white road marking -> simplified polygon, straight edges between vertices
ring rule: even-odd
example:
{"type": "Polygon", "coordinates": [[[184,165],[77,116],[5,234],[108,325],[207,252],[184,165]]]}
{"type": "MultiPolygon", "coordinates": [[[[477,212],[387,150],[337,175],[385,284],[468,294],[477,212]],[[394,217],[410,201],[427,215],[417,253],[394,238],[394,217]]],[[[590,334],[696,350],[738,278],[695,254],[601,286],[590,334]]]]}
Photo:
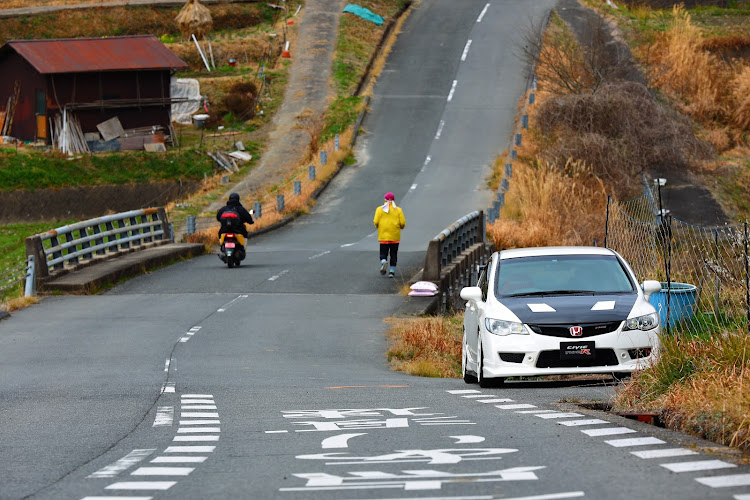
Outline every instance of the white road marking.
{"type": "Polygon", "coordinates": [[[219,427],[200,427],[196,427],[178,428],[177,432],[180,433],[220,433],[221,431],[219,427]]]}
{"type": "Polygon", "coordinates": [[[734,500],[750,500],[750,494],[741,494],[739,495],[734,495],[734,500]]]}
{"type": "Polygon", "coordinates": [[[171,360],[169,359],[168,358],[165,362],[165,366],[164,371],[167,372],[169,371],[169,368],[171,360]]]}
{"type": "Polygon", "coordinates": [[[328,254],[332,252],[329,250],[327,250],[307,258],[310,260],[316,259],[318,258],[328,254]]]}
{"type": "MultiPolygon", "coordinates": [[[[505,497],[504,500],[552,500],[572,498],[576,498],[585,496],[585,492],[580,491],[568,492],[547,494],[521,497],[505,497]]],[[[471,496],[434,497],[419,497],[419,500],[493,500],[499,498],[494,495],[481,495],[479,496],[473,495],[471,496]]],[[[401,498],[393,498],[389,500],[413,500],[415,497],[401,498]]]]}
{"type": "Polygon", "coordinates": [[[545,419],[567,418],[576,417],[583,417],[584,415],[572,412],[554,412],[552,413],[536,414],[535,416],[545,419]]]}
{"type": "Polygon", "coordinates": [[[88,496],[81,499],[82,500],[151,500],[154,498],[150,496],[142,497],[144,496],[133,497],[135,496],[88,496]]]}
{"type": "Polygon", "coordinates": [[[119,482],[109,485],[104,489],[121,490],[167,490],[177,483],[174,481],[144,481],[140,482],[119,482]]]}
{"type": "Polygon", "coordinates": [[[249,297],[246,293],[245,295],[241,295],[226,304],[225,304],[218,309],[217,312],[224,312],[238,301],[242,299],[249,297]]]}
{"type": "Polygon", "coordinates": [[[479,393],[482,391],[476,390],[449,390],[445,392],[447,392],[451,394],[473,394],[479,393]]]}
{"type": "Polygon", "coordinates": [[[86,477],[89,478],[109,478],[117,476],[121,472],[138,463],[153,453],[156,449],[135,449],[125,456],[86,477]]]}
{"type": "Polygon", "coordinates": [[[165,449],[165,453],[209,453],[215,450],[216,446],[170,446],[165,449]]]}
{"type": "Polygon", "coordinates": [[[457,80],[454,80],[452,84],[452,85],[451,89],[447,98],[447,100],[449,103],[452,99],[457,86],[457,80]]]}
{"type": "Polygon", "coordinates": [[[491,4],[487,3],[481,12],[476,22],[479,23],[481,22],[488,9],[490,5],[491,4]]]}
{"type": "Polygon", "coordinates": [[[219,418],[219,414],[210,412],[181,412],[181,418],[219,418]]]}
{"type": "Polygon", "coordinates": [[[198,405],[184,404],[184,401],[181,406],[182,411],[183,410],[216,410],[218,406],[214,405],[204,405],[206,404],[198,405]]]}
{"type": "Polygon", "coordinates": [[[157,408],[157,411],[154,422],[152,426],[154,427],[159,426],[170,426],[173,424],[174,416],[174,406],[162,406],[157,408]]]}
{"type": "Polygon", "coordinates": [[[470,47],[472,43],[472,41],[473,40],[469,39],[466,44],[461,57],[461,61],[465,61],[467,57],[469,50],[470,47]]]}
{"type": "Polygon", "coordinates": [[[688,472],[733,468],[737,467],[736,465],[719,460],[702,460],[699,461],[659,464],[663,467],[675,473],[688,472]]]}
{"type": "Polygon", "coordinates": [[[718,476],[699,478],[695,479],[700,483],[713,488],[717,488],[741,486],[746,486],[750,485],[750,474],[739,474],[735,475],[718,476]]]}
{"type": "MultiPolygon", "coordinates": [[[[525,414],[533,414],[535,415],[545,413],[559,413],[559,411],[557,410],[526,410],[522,411],[517,411],[514,413],[525,414]]],[[[536,408],[536,406],[534,405],[529,405],[527,406],[536,408]]]]}
{"type": "Polygon", "coordinates": [[[492,395],[482,394],[466,394],[468,395],[463,395],[460,397],[467,398],[482,398],[489,397],[492,395]]]}
{"type": "MultiPolygon", "coordinates": [[[[501,409],[509,410],[520,409],[533,408],[537,408],[537,406],[532,404],[529,404],[520,403],[516,404],[511,404],[497,405],[494,407],[501,409]]],[[[518,412],[521,413],[523,412],[518,412]]]]}
{"type": "Polygon", "coordinates": [[[439,124],[439,126],[435,136],[435,140],[438,140],[440,137],[442,133],[443,128],[445,123],[444,120],[441,120],[439,124]]]}
{"type": "Polygon", "coordinates": [[[287,270],[282,271],[276,275],[272,276],[273,277],[268,278],[268,281],[274,281],[278,279],[289,272],[288,268],[287,270]]]}
{"type": "Polygon", "coordinates": [[[213,399],[213,395],[207,394],[185,394],[180,397],[183,399],[213,399]]]}
{"type": "Polygon", "coordinates": [[[282,433],[288,433],[288,431],[286,430],[273,430],[269,431],[265,431],[265,433],[269,434],[282,433]]]}
{"type": "Polygon", "coordinates": [[[410,191],[412,191],[416,190],[417,186],[416,182],[415,184],[410,185],[410,191]]]}
{"type": "Polygon", "coordinates": [[[615,447],[642,446],[646,445],[665,444],[665,441],[652,437],[648,437],[644,438],[634,438],[624,439],[608,440],[604,442],[615,447]]]}
{"type": "Polygon", "coordinates": [[[215,404],[214,400],[212,399],[190,399],[182,398],[181,400],[181,404],[185,405],[186,404],[215,404]]]}
{"type": "Polygon", "coordinates": [[[132,472],[131,475],[140,476],[152,476],[156,475],[161,476],[187,476],[195,469],[192,467],[142,467],[132,472]]]}
{"type": "Polygon", "coordinates": [[[213,436],[197,435],[195,436],[189,435],[187,436],[176,436],[173,438],[173,442],[212,442],[219,441],[220,436],[217,435],[213,436]]]}
{"type": "Polygon", "coordinates": [[[175,383],[166,383],[162,388],[161,392],[164,393],[175,393],[175,383]]]}
{"type": "Polygon", "coordinates": [[[366,435],[366,433],[352,433],[350,434],[344,434],[327,438],[323,440],[321,444],[323,449],[340,448],[348,448],[348,440],[351,438],[363,435],[366,435]]]}
{"type": "Polygon", "coordinates": [[[579,426],[590,425],[605,424],[609,424],[610,422],[599,419],[586,419],[582,420],[568,420],[558,421],[557,423],[561,425],[570,426],[579,426]]]}
{"type": "Polygon", "coordinates": [[[182,343],[186,342],[191,338],[189,337],[183,337],[179,339],[179,342],[183,342],[182,343]]]}
{"type": "Polygon", "coordinates": [[[161,456],[153,459],[149,463],[201,463],[205,461],[208,457],[198,456],[161,456]]]}
{"type": "Polygon", "coordinates": [[[485,441],[485,438],[481,436],[469,435],[461,435],[457,436],[449,436],[449,437],[457,440],[455,444],[478,443],[485,441]]]}
{"type": "Polygon", "coordinates": [[[593,437],[598,436],[616,435],[621,434],[635,433],[636,431],[632,429],[623,427],[617,427],[613,428],[603,428],[587,429],[581,430],[581,432],[588,435],[593,437]]]}
{"type": "Polygon", "coordinates": [[[700,453],[684,448],[671,448],[669,449],[662,449],[638,451],[634,451],[630,453],[643,459],[660,458],[664,458],[680,456],[697,455],[700,453]]]}
{"type": "Polygon", "coordinates": [[[213,419],[209,419],[203,420],[197,419],[199,420],[180,420],[179,423],[180,426],[189,425],[220,425],[220,420],[213,419]]]}
{"type": "Polygon", "coordinates": [[[349,243],[347,244],[342,244],[341,247],[342,248],[353,246],[357,243],[349,243]]]}
{"type": "Polygon", "coordinates": [[[484,400],[478,399],[475,401],[482,403],[506,403],[513,402],[514,400],[506,398],[494,398],[496,399],[492,399],[484,400]]]}
{"type": "Polygon", "coordinates": [[[423,166],[420,171],[423,172],[424,172],[426,168],[431,161],[431,157],[428,155],[426,158],[424,164],[423,162],[423,166]]]}

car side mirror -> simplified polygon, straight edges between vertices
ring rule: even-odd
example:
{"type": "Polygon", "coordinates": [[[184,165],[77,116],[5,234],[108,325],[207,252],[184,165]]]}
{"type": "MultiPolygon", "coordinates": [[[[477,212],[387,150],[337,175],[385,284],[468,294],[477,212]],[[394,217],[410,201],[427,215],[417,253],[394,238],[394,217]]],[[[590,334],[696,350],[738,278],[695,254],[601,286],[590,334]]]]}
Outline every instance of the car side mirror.
{"type": "Polygon", "coordinates": [[[466,301],[470,301],[481,302],[482,300],[482,291],[480,287],[463,287],[460,293],[460,297],[466,301]]]}
{"type": "Polygon", "coordinates": [[[646,300],[648,300],[652,294],[660,292],[662,290],[662,286],[659,281],[651,280],[645,280],[642,285],[642,287],[646,300]]]}

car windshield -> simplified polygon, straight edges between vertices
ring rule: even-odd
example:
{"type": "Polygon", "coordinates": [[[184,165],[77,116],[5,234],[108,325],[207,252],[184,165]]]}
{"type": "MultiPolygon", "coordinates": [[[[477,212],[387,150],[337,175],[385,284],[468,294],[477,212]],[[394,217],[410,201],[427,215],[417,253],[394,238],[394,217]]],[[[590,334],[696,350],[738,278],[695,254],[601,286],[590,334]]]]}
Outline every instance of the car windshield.
{"type": "Polygon", "coordinates": [[[533,295],[629,293],[634,291],[634,286],[620,262],[615,256],[599,255],[550,255],[504,259],[500,261],[499,271],[496,275],[495,285],[495,294],[499,297],[533,295]]]}

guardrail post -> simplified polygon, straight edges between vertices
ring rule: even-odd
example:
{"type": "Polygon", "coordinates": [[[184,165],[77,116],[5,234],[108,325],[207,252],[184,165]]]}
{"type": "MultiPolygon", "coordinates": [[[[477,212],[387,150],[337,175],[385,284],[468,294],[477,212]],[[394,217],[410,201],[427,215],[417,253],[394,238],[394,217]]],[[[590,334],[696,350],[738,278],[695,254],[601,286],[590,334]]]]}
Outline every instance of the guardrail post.
{"type": "Polygon", "coordinates": [[[512,164],[510,163],[506,163],[505,166],[505,177],[510,178],[512,178],[512,164]]]}
{"type": "Polygon", "coordinates": [[[259,202],[254,202],[253,208],[254,214],[256,218],[260,218],[262,215],[262,204],[259,202]]]}
{"type": "Polygon", "coordinates": [[[301,194],[301,181],[294,181],[294,195],[298,196],[299,195],[301,194]]]}
{"type": "Polygon", "coordinates": [[[339,134],[336,134],[334,143],[335,151],[338,151],[340,146],[339,141],[339,134]]]}
{"type": "Polygon", "coordinates": [[[36,295],[35,265],[35,256],[30,254],[27,258],[26,279],[24,297],[31,297],[36,295]]]}
{"type": "Polygon", "coordinates": [[[41,238],[37,235],[26,237],[25,244],[27,257],[33,256],[35,260],[35,276],[41,277],[45,277],[49,275],[46,257],[41,238]]]}
{"type": "Polygon", "coordinates": [[[440,252],[440,242],[436,239],[432,239],[428,244],[425,260],[425,264],[423,272],[423,278],[427,281],[438,281],[440,278],[441,266],[440,259],[441,261],[440,252]]]}
{"type": "Polygon", "coordinates": [[[511,152],[511,156],[512,160],[517,160],[517,152],[514,148],[511,152]]]}
{"type": "Polygon", "coordinates": [[[308,174],[309,180],[313,181],[314,180],[316,179],[316,172],[315,165],[310,165],[308,168],[308,174]]]}
{"type": "Polygon", "coordinates": [[[324,149],[323,151],[320,151],[320,160],[322,165],[325,165],[327,161],[327,153],[324,149]]]}
{"type": "Polygon", "coordinates": [[[529,118],[527,114],[524,114],[522,117],[522,125],[524,129],[528,129],[529,118]]]}
{"type": "Polygon", "coordinates": [[[156,221],[157,220],[161,222],[163,235],[162,237],[156,239],[161,239],[168,238],[172,242],[174,242],[174,234],[173,225],[168,221],[168,217],[166,211],[163,207],[160,207],[154,216],[156,221]]]}
{"type": "Polygon", "coordinates": [[[277,210],[278,212],[282,212],[284,209],[284,195],[282,194],[278,195],[277,196],[277,210]]]}
{"type": "Polygon", "coordinates": [[[515,142],[516,146],[521,146],[522,136],[522,134],[520,133],[516,133],[515,138],[515,142]]]}
{"type": "Polygon", "coordinates": [[[192,215],[188,215],[186,221],[186,233],[187,235],[191,235],[195,233],[196,231],[196,216],[192,215]]]}

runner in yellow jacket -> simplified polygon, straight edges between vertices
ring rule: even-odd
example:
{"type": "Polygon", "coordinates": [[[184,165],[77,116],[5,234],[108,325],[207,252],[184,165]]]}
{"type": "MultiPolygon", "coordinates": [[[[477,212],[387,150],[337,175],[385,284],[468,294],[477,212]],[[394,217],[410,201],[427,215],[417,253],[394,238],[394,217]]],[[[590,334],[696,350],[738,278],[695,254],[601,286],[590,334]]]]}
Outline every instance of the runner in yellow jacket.
{"type": "Polygon", "coordinates": [[[389,192],[384,195],[384,204],[376,209],[373,222],[378,231],[378,238],[380,245],[380,273],[385,276],[389,254],[390,256],[390,267],[388,276],[394,278],[401,230],[406,226],[406,221],[402,209],[396,206],[393,193],[389,192]]]}

